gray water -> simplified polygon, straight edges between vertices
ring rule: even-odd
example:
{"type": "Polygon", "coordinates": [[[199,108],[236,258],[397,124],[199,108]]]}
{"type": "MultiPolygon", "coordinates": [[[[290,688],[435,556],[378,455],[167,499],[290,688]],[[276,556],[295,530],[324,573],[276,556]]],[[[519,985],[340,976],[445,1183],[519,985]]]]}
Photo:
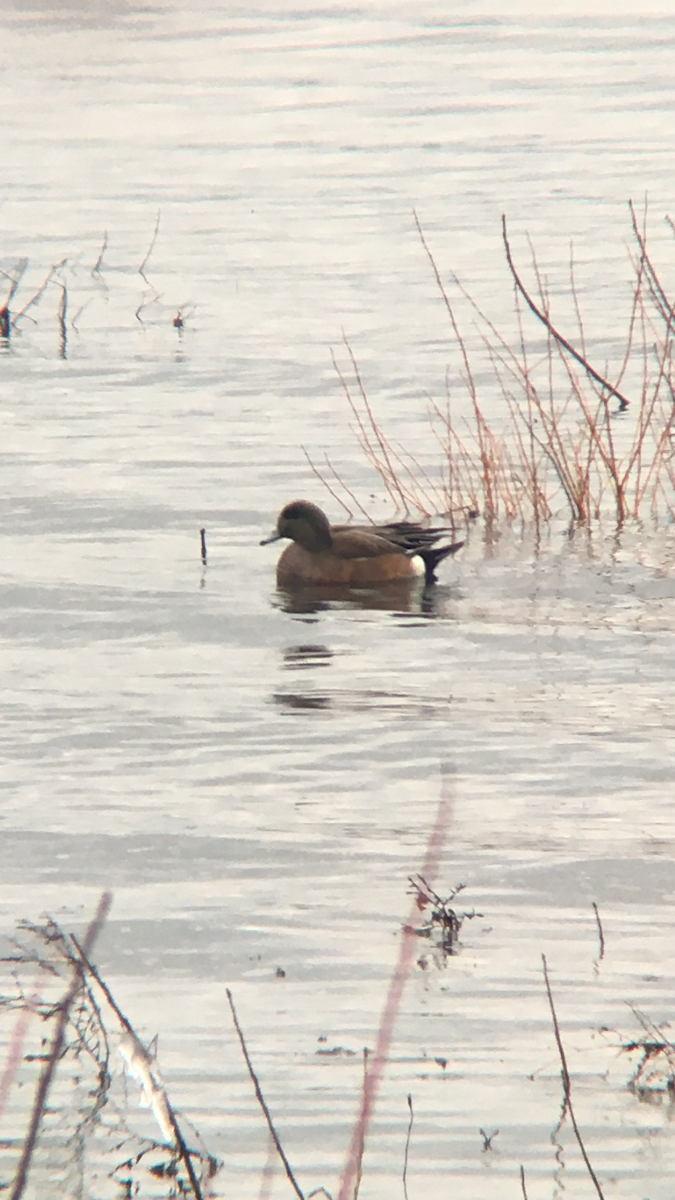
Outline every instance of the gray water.
{"type": "MultiPolygon", "coordinates": [[[[673,528],[599,530],[589,542],[554,529],[538,550],[514,528],[489,546],[477,522],[461,555],[444,566],[431,606],[289,605],[274,590],[275,548],[258,545],[286,500],[306,495],[343,518],[303,453],[327,474],[326,458],[375,517],[392,516],[390,501],[363,453],[330,352],[348,372],[347,335],[378,417],[430,472],[440,470],[426,396],[444,397],[448,365],[459,388],[451,330],[414,223],[415,209],[445,280],[455,272],[493,322],[513,326],[511,286],[501,244],[502,212],[525,265],[530,235],[551,293],[568,312],[570,240],[589,341],[600,364],[620,345],[632,294],[627,200],[648,197],[654,256],[672,262],[672,235],[662,221],[672,202],[674,17],[588,3],[541,17],[529,5],[457,4],[182,6],[4,4],[0,44],[3,127],[0,267],[29,263],[12,308],[17,312],[65,259],[0,356],[2,491],[0,913],[2,933],[45,912],[81,932],[105,887],[115,900],[95,956],[106,981],[143,1039],[157,1034],[168,1095],[223,1163],[213,1195],[290,1194],[281,1171],[263,1185],[267,1137],[232,1027],[224,989],[230,986],[265,1095],[303,1189],[337,1189],[360,1097],[363,1047],[373,1047],[410,902],[408,878],[420,870],[441,800],[447,817],[436,888],[443,897],[464,882],[457,908],[479,914],[464,923],[457,955],[445,960],[421,940],[405,991],[364,1161],[361,1197],[400,1196],[410,1093],[415,1111],[407,1180],[410,1196],[519,1196],[522,1163],[530,1197],[593,1194],[568,1121],[556,1132],[563,1093],[540,956],[546,954],[573,1083],[577,1117],[606,1197],[670,1200],[675,1152],[671,1106],[657,1089],[640,1099],[626,1086],[640,1057],[620,1049],[642,1033],[627,1000],[658,1024],[673,1018],[674,789],[673,784],[673,528]],[[60,285],[67,287],[67,340],[59,332],[60,285]],[[207,529],[208,565],[200,564],[199,528],[207,529]]],[[[89,1161],[81,1179],[52,1128],[32,1174],[33,1194],[100,1195],[112,1162],[89,1161]]],[[[6,1114],[0,1182],[11,1179],[20,1129],[16,1100],[6,1114]]],[[[479,356],[482,404],[499,421],[500,391],[479,356]]],[[[159,1138],[130,1084],[126,1121],[159,1138]]],[[[165,1195],[167,1186],[139,1168],[141,1195],[165,1195]]],[[[0,1030],[6,1048],[16,1015],[6,1013],[0,1030]]],[[[463,326],[481,356],[469,308],[463,326]]]]}

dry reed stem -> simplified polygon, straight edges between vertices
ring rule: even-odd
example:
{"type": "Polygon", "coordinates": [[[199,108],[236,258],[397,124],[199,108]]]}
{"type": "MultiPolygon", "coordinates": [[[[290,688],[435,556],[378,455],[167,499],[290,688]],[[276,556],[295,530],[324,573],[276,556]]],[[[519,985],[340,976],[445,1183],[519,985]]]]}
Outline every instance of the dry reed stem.
{"type": "Polygon", "coordinates": [[[249,1074],[254,1086],[256,1097],[261,1108],[278,1154],[283,1164],[288,1178],[299,1200],[306,1200],[297,1182],[287,1157],[284,1151],[262,1092],[258,1078],[252,1064],[241,1027],[239,1023],[231,991],[227,987],[226,992],[235,1029],[249,1074]]]}
{"type": "Polygon", "coordinates": [[[571,1095],[571,1082],[556,1012],[549,980],[546,957],[542,954],[542,960],[545,984],[550,1007],[555,1038],[561,1063],[561,1075],[563,1086],[564,1101],[570,1117],[576,1139],[589,1175],[595,1187],[599,1200],[604,1200],[604,1194],[588,1156],[575,1116],[571,1095]]]}
{"type": "MultiPolygon", "coordinates": [[[[633,262],[635,273],[627,330],[614,385],[590,365],[571,246],[570,251],[570,285],[581,353],[552,325],[549,295],[530,242],[533,272],[539,294],[536,300],[528,293],[515,266],[504,220],[501,234],[513,279],[518,343],[512,348],[454,275],[453,282],[478,317],[479,335],[506,404],[508,424],[501,433],[488,421],[482,407],[468,349],[444,282],[416,213],[415,224],[448,318],[461,363],[460,378],[471,415],[456,415],[447,371],[445,407],[427,396],[433,436],[441,449],[440,478],[438,484],[412,452],[392,443],[375,417],[352,349],[345,337],[355,384],[353,389],[333,357],[334,365],[355,420],[357,439],[395,506],[407,514],[412,507],[427,515],[434,511],[480,510],[487,532],[500,520],[533,520],[538,539],[543,523],[554,515],[556,504],[564,497],[573,524],[587,524],[601,516],[611,502],[619,526],[629,517],[638,519],[647,504],[655,516],[663,505],[670,514],[675,506],[668,487],[674,480],[673,438],[675,386],[673,380],[673,311],[646,249],[646,232],[639,229],[632,204],[631,215],[639,252],[633,262]],[[615,396],[622,414],[629,404],[619,387],[637,358],[636,339],[640,335],[642,386],[629,439],[624,423],[620,437],[610,402],[615,396]],[[523,302],[541,321],[546,332],[544,350],[532,360],[523,329],[523,302]],[[654,329],[645,292],[666,326],[654,329]]],[[[344,482],[333,472],[341,489],[344,482]]]]}
{"type": "Polygon", "coordinates": [[[405,515],[410,512],[400,483],[390,461],[390,447],[375,419],[362,379],[355,356],[347,338],[343,332],[343,341],[348,353],[366,420],[364,420],[332,351],[333,363],[341,382],[357,424],[364,451],[380,475],[389,494],[397,509],[400,507],[405,515]],[[382,457],[378,456],[377,446],[382,457]]]}
{"type": "MultiPolygon", "coordinates": [[[[329,493],[344,510],[349,517],[353,517],[353,511],[347,504],[314,463],[306,447],[300,447],[312,471],[329,493]]],[[[363,515],[368,519],[368,515],[343,479],[339,475],[325,453],[324,458],[328,469],[338,485],[346,492],[354,502],[355,506],[359,508],[363,515]]]]}
{"type": "MultiPolygon", "coordinates": [[[[649,290],[655,306],[661,317],[666,324],[666,335],[672,334],[675,324],[675,304],[671,304],[663,287],[646,248],[647,204],[645,199],[642,229],[640,229],[632,200],[629,200],[629,204],[633,233],[638,244],[640,259],[643,268],[646,272],[649,290]]],[[[670,223],[670,218],[665,219],[670,223]]]]}
{"type": "Polygon", "coordinates": [[[484,515],[488,523],[494,520],[496,515],[496,499],[493,486],[493,477],[490,471],[490,464],[486,446],[487,425],[479,406],[476,386],[467,349],[436,262],[423,231],[416,211],[414,211],[414,219],[421,242],[429,260],[434,276],[451,324],[464,365],[464,379],[473,409],[478,443],[478,449],[482,470],[482,482],[485,499],[484,515]]]}

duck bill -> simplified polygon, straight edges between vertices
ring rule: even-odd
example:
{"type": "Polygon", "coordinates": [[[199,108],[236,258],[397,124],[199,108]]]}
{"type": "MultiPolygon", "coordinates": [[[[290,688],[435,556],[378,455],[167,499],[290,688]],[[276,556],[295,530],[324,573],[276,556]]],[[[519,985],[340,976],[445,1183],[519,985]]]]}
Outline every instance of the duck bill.
{"type": "Polygon", "coordinates": [[[281,535],[276,530],[271,533],[271,535],[261,540],[260,545],[266,545],[272,543],[276,541],[281,540],[281,535]]]}

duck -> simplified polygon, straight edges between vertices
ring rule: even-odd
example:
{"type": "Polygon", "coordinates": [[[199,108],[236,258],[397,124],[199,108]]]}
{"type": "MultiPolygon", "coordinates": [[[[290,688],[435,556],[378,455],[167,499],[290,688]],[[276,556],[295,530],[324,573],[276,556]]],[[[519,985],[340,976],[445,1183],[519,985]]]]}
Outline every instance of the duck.
{"type": "Polygon", "coordinates": [[[313,502],[294,499],[279,512],[275,530],[259,544],[266,545],[281,539],[290,539],[292,544],[284,549],[277,563],[277,583],[280,588],[306,585],[366,588],[408,580],[418,580],[426,585],[437,581],[436,569],[443,560],[461,549],[464,541],[448,541],[453,531],[443,527],[426,527],[416,522],[402,521],[370,526],[331,525],[325,513],[313,502]]]}

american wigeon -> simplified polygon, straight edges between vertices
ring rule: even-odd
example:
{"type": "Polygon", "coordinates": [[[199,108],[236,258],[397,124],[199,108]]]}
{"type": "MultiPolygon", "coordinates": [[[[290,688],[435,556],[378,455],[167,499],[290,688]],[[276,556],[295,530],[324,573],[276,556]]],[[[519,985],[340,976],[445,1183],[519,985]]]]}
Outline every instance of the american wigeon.
{"type": "Polygon", "coordinates": [[[286,505],[279,515],[275,532],[262,541],[261,546],[286,537],[293,542],[281,554],[277,567],[277,582],[280,587],[302,584],[318,586],[369,587],[418,577],[428,583],[434,582],[436,568],[444,558],[457,552],[465,543],[447,541],[452,531],[439,527],[428,528],[406,520],[383,525],[361,526],[331,525],[322,510],[309,501],[296,500],[286,505]],[[443,538],[446,544],[437,545],[443,538]]]}

